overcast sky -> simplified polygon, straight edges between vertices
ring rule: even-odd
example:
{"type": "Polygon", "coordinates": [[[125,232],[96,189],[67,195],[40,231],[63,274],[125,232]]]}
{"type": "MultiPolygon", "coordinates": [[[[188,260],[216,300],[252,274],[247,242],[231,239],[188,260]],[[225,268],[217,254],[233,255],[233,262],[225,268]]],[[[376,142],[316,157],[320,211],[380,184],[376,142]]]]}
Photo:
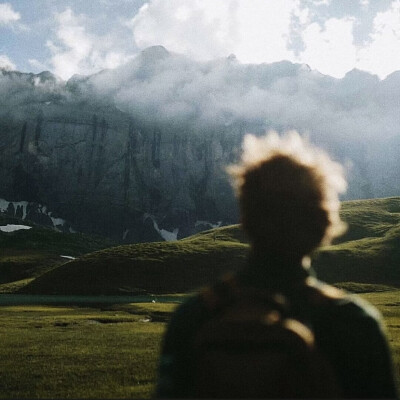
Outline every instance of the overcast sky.
{"type": "Polygon", "coordinates": [[[324,74],[340,78],[355,67],[376,74],[382,79],[392,72],[400,69],[400,0],[210,0],[9,0],[5,2],[0,0],[0,67],[32,72],[49,70],[66,80],[74,74],[90,74],[105,68],[113,68],[125,63],[145,47],[161,44],[171,51],[181,53],[197,60],[207,60],[235,54],[241,63],[268,63],[284,60],[306,64],[324,74]]]}

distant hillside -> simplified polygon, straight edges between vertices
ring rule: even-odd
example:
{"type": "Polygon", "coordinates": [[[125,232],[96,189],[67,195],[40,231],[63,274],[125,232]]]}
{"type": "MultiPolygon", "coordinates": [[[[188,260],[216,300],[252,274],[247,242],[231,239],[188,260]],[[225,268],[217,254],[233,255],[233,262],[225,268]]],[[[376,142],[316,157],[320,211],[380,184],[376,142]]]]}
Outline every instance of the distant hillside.
{"type": "MultiPolygon", "coordinates": [[[[248,248],[245,238],[238,225],[234,225],[204,232],[176,242],[150,243],[120,246],[94,252],[56,268],[38,278],[25,287],[23,291],[27,293],[91,294],[122,294],[144,291],[156,293],[185,292],[214,280],[223,272],[230,269],[236,270],[245,264],[248,248]]],[[[329,282],[355,282],[379,284],[400,285],[400,198],[381,199],[343,202],[342,218],[349,224],[349,230],[340,242],[320,250],[315,259],[313,265],[319,277],[329,282]]]]}
{"type": "Polygon", "coordinates": [[[153,293],[184,292],[209,282],[219,276],[221,272],[237,268],[245,264],[247,245],[236,239],[239,231],[237,226],[233,226],[209,231],[180,241],[170,242],[158,242],[119,246],[95,252],[63,265],[38,278],[25,288],[24,292],[32,293],[67,294],[120,294],[137,293],[144,291],[153,293]]]}
{"type": "Polygon", "coordinates": [[[347,201],[342,203],[341,218],[349,224],[349,228],[345,235],[339,238],[338,242],[342,242],[371,237],[384,237],[391,229],[396,228],[396,225],[400,224],[400,197],[390,197],[392,198],[363,200],[347,201]]]}
{"type": "Polygon", "coordinates": [[[9,225],[20,225],[31,226],[31,229],[25,229],[8,232],[0,231],[0,291],[2,291],[2,286],[7,283],[33,278],[42,274],[58,265],[65,263],[69,259],[60,256],[75,257],[107,247],[112,246],[114,243],[110,240],[98,237],[76,233],[63,233],[53,229],[42,227],[31,222],[14,218],[7,217],[0,214],[0,228],[9,225]]]}

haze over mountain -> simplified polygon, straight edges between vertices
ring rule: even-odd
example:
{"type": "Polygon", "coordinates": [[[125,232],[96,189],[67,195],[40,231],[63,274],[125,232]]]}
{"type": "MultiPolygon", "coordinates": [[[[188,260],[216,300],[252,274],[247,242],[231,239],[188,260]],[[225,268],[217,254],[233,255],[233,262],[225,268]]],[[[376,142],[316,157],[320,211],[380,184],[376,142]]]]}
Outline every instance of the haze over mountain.
{"type": "Polygon", "coordinates": [[[341,80],[326,76],[306,66],[285,61],[270,64],[241,64],[232,56],[205,62],[195,61],[185,56],[169,52],[160,45],[146,49],[126,65],[89,76],[74,76],[66,82],[48,72],[35,75],[3,70],[0,75],[0,198],[4,199],[2,209],[16,214],[18,205],[10,205],[9,201],[29,203],[31,218],[54,224],[51,218],[62,217],[75,230],[100,233],[129,242],[184,237],[202,228],[237,222],[236,204],[223,167],[237,159],[243,135],[247,132],[260,134],[272,128],[280,132],[295,128],[346,165],[349,182],[348,199],[394,196],[399,194],[400,180],[400,143],[399,126],[400,72],[394,72],[385,79],[354,69],[341,80]]]}

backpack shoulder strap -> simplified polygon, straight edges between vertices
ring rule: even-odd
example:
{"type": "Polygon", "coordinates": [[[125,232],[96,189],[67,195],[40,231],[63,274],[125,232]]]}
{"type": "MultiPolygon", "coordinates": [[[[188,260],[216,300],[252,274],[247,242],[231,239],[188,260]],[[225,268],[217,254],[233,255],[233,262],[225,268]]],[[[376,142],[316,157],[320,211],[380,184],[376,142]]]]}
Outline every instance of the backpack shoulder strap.
{"type": "Polygon", "coordinates": [[[299,285],[293,289],[291,293],[287,293],[292,306],[292,310],[296,316],[307,323],[314,318],[318,319],[335,309],[338,303],[349,301],[347,299],[346,293],[332,286],[319,281],[313,277],[309,277],[299,285]]]}

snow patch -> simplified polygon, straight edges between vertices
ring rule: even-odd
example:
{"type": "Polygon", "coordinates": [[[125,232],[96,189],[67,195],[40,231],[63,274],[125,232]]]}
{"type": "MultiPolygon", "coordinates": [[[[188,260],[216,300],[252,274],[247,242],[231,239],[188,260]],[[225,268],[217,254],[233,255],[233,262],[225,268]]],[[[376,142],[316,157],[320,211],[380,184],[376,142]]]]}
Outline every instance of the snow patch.
{"type": "Polygon", "coordinates": [[[165,241],[174,241],[178,240],[177,238],[179,230],[179,228],[176,228],[171,232],[164,229],[159,229],[158,223],[152,215],[146,213],[146,214],[143,215],[143,221],[145,221],[145,219],[149,218],[153,221],[153,225],[154,229],[158,232],[165,241]]]}
{"type": "MultiPolygon", "coordinates": [[[[12,203],[16,212],[17,207],[22,207],[22,220],[26,219],[27,213],[27,208],[30,203],[26,201],[12,202],[5,200],[7,199],[0,198],[0,212],[7,212],[9,205],[12,203]]],[[[59,225],[63,226],[68,222],[61,218],[52,217],[52,212],[48,210],[47,205],[37,204],[37,212],[47,216],[51,218],[54,227],[61,226],[59,225]]],[[[71,227],[69,227],[69,233],[76,233],[76,231],[71,227]]]]}
{"type": "Polygon", "coordinates": [[[76,258],[76,257],[64,255],[60,255],[61,258],[63,258],[71,260],[75,260],[76,258]]]}
{"type": "Polygon", "coordinates": [[[60,218],[55,218],[51,216],[50,215],[49,213],[49,215],[50,217],[53,223],[54,228],[55,227],[59,225],[63,225],[62,226],[67,222],[64,219],[60,218]]]}
{"type": "Polygon", "coordinates": [[[208,226],[212,228],[217,228],[221,226],[222,222],[223,221],[218,221],[217,224],[214,224],[208,221],[198,220],[195,223],[195,227],[202,225],[208,226]]]}
{"type": "Polygon", "coordinates": [[[168,231],[163,229],[159,230],[160,235],[164,238],[165,241],[176,241],[178,236],[179,228],[175,228],[173,231],[173,232],[168,231]]]}
{"type": "Polygon", "coordinates": [[[125,240],[129,232],[129,229],[127,229],[123,232],[122,239],[123,240],[125,240]]]}
{"type": "Polygon", "coordinates": [[[27,230],[32,228],[31,226],[21,225],[8,224],[4,226],[0,226],[0,231],[7,232],[11,232],[21,230],[27,230]]]}
{"type": "MultiPolygon", "coordinates": [[[[23,211],[22,219],[26,219],[27,213],[27,208],[29,203],[27,201],[11,202],[4,199],[0,197],[0,212],[7,212],[10,203],[14,204],[13,205],[15,210],[17,210],[17,207],[20,206],[22,207],[22,213],[23,211]]],[[[67,221],[61,218],[52,217],[52,212],[48,211],[47,206],[39,204],[37,207],[37,211],[42,214],[49,216],[51,219],[54,227],[61,225],[65,225],[67,221]]],[[[70,227],[69,230],[72,233],[76,233],[76,231],[70,227]]]]}

